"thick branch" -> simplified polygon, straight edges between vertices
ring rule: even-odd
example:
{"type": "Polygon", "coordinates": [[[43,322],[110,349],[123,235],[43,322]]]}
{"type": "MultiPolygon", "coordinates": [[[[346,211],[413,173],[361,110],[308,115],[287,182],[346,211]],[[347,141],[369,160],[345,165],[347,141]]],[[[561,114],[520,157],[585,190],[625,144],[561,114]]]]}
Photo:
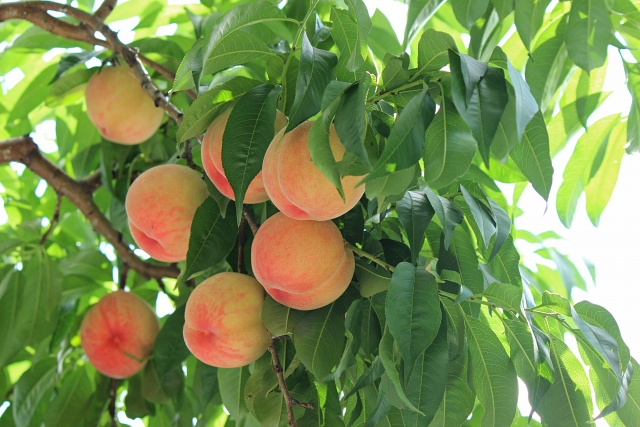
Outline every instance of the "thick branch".
{"type": "Polygon", "coordinates": [[[116,6],[117,0],[104,0],[100,7],[95,11],[94,16],[104,21],[113,10],[116,6]]]}
{"type": "Polygon", "coordinates": [[[20,162],[46,181],[56,191],[63,196],[68,198],[84,215],[90,222],[94,230],[102,235],[114,248],[123,262],[143,276],[148,278],[177,277],[180,271],[174,266],[163,266],[151,264],[140,259],[132,252],[127,243],[123,241],[120,234],[112,225],[95,204],[92,197],[92,192],[96,189],[89,183],[94,181],[77,181],[73,179],[42,155],[34,141],[28,135],[0,142],[0,164],[8,163],[12,161],[20,162]]]}

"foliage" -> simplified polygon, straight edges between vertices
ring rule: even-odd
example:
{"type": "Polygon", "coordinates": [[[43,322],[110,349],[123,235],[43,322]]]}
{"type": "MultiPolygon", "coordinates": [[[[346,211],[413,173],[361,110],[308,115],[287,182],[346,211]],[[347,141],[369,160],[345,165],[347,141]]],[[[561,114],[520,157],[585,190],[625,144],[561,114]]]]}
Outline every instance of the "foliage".
{"type": "MultiPolygon", "coordinates": [[[[291,396],[314,405],[314,409],[293,408],[300,426],[524,426],[529,415],[517,412],[518,376],[526,385],[532,408],[547,426],[583,426],[602,415],[612,426],[640,424],[640,382],[632,374],[640,371],[610,313],[596,304],[570,302],[571,289],[587,287],[577,268],[554,244],[560,237],[550,232],[539,236],[514,227],[519,197],[528,183],[548,201],[553,173],[552,158],[580,133],[557,194],[556,211],[568,228],[584,192],[591,221],[596,225],[614,189],[622,156],[640,150],[640,70],[636,63],[624,62],[633,103],[628,116],[588,120],[607,96],[602,90],[609,46],[637,55],[640,38],[640,12],[637,0],[577,0],[556,2],[549,11],[549,0],[408,0],[407,29],[399,41],[387,18],[378,10],[370,17],[362,0],[293,0],[284,3],[210,0],[181,7],[156,0],[137,0],[119,4],[107,19],[108,24],[135,17],[133,46],[177,75],[173,82],[149,68],[152,79],[186,115],[181,126],[168,119],[151,139],[138,146],[118,146],[102,139],[87,117],[82,92],[97,62],[110,60],[111,52],[50,34],[22,20],[0,22],[0,72],[3,94],[0,103],[0,140],[55,126],[55,146],[46,157],[77,180],[100,171],[104,184],[94,193],[94,201],[127,242],[132,242],[123,201],[133,178],[150,167],[165,163],[184,163],[185,140],[192,145],[195,164],[200,166],[198,136],[222,112],[237,103],[243,112],[231,115],[225,137],[238,139],[240,149],[223,151],[223,166],[239,201],[259,169],[271,134],[259,140],[241,130],[240,121],[268,130],[277,108],[289,116],[289,129],[308,119],[318,119],[309,143],[314,162],[342,194],[339,177],[365,174],[366,195],[351,211],[334,221],[359,257],[352,286],[330,306],[307,312],[287,308],[268,298],[261,316],[278,341],[278,350],[291,396]],[[522,265],[516,241],[533,243],[544,260],[533,269],[522,265]],[[348,154],[337,162],[328,145],[327,130],[333,120],[348,154]],[[564,342],[566,333],[576,336],[580,354],[573,354],[564,342]],[[156,36],[158,29],[175,26],[172,36],[156,36]],[[507,196],[499,182],[515,184],[507,196]],[[193,102],[184,91],[193,90],[199,97],[193,102]],[[12,75],[25,75],[15,86],[12,75]]],[[[10,405],[0,418],[0,426],[110,426],[110,401],[116,413],[145,419],[148,426],[284,426],[287,422],[286,406],[268,353],[247,368],[215,369],[196,360],[181,342],[185,302],[193,285],[217,272],[234,270],[238,263],[238,226],[243,205],[230,203],[214,189],[196,214],[186,263],[180,263],[182,277],[158,282],[126,269],[111,248],[69,200],[62,199],[59,222],[52,217],[59,196],[39,176],[14,164],[0,167],[0,180],[7,222],[0,226],[0,394],[10,405]],[[77,332],[88,307],[120,284],[156,307],[171,305],[177,309],[163,318],[152,361],[143,373],[119,382],[103,377],[86,361],[77,332]],[[53,231],[41,244],[40,239],[53,220],[53,231]]],[[[268,201],[250,209],[260,223],[276,210],[268,201]]],[[[92,12],[94,0],[80,0],[77,7],[92,12]]],[[[243,268],[251,272],[248,238],[243,268]]]]}

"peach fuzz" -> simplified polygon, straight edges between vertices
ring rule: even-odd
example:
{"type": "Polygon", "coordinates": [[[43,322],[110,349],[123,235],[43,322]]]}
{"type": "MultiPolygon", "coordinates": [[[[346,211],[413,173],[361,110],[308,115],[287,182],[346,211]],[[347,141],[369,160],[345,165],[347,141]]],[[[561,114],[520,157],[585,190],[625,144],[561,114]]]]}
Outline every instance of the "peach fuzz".
{"type": "Polygon", "coordinates": [[[302,221],[292,219],[281,213],[277,213],[264,222],[255,236],[251,249],[251,258],[253,273],[269,294],[279,303],[298,310],[312,310],[329,304],[341,296],[349,285],[354,272],[355,265],[352,251],[345,248],[340,231],[332,221],[302,221]]]}
{"type": "MultiPolygon", "coordinates": [[[[364,177],[346,176],[341,179],[345,197],[344,202],[335,187],[312,162],[308,144],[308,135],[313,122],[308,121],[301,124],[282,137],[283,130],[275,136],[268,149],[263,162],[263,180],[268,196],[278,209],[286,215],[294,219],[323,221],[335,218],[349,211],[363,195],[365,189],[364,185],[356,186],[364,177]]],[[[330,144],[335,160],[339,161],[344,157],[345,149],[340,141],[333,125],[330,127],[330,144]]]]}
{"type": "Polygon", "coordinates": [[[140,297],[132,293],[120,290],[106,295],[96,304],[89,309],[82,322],[80,329],[81,344],[89,360],[99,372],[112,378],[120,379],[130,377],[144,368],[147,358],[151,355],[156,337],[160,328],[158,320],[152,308],[140,297]]]}
{"type": "MultiPolygon", "coordinates": [[[[201,148],[203,165],[206,173],[216,187],[223,195],[232,200],[235,200],[234,192],[226,177],[222,163],[222,138],[231,110],[227,110],[216,118],[211,124],[207,130],[204,137],[201,148]]],[[[250,184],[245,195],[244,203],[249,204],[254,204],[266,201],[268,198],[262,179],[262,172],[259,172],[250,184]]],[[[277,111],[274,129],[276,133],[286,126],[287,122],[286,116],[282,112],[277,111]]]]}
{"type": "Polygon", "coordinates": [[[128,66],[124,65],[104,67],[93,75],[88,82],[85,95],[86,99],[87,113],[91,121],[97,128],[100,134],[106,139],[113,142],[128,145],[139,144],[150,138],[160,126],[164,112],[162,108],[156,107],[153,101],[142,88],[139,81],[128,66]]]}
{"type": "Polygon", "coordinates": [[[224,368],[232,368],[244,366],[256,360],[266,351],[270,341],[270,336],[261,319],[261,313],[265,296],[264,289],[254,278],[243,274],[227,272],[217,274],[203,281],[190,295],[186,305],[183,333],[186,345],[196,358],[209,365],[224,368]]]}
{"type": "Polygon", "coordinates": [[[178,262],[186,259],[191,225],[196,210],[208,196],[206,185],[198,173],[188,167],[174,164],[169,164],[154,167],[144,172],[133,182],[126,196],[125,206],[128,217],[130,230],[137,245],[151,256],[157,260],[167,262],[178,262]]]}

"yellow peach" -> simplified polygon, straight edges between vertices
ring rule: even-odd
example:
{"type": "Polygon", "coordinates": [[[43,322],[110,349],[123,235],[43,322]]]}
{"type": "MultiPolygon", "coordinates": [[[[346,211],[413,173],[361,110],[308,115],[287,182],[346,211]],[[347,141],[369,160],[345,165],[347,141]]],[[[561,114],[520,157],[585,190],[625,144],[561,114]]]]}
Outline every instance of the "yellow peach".
{"type": "Polygon", "coordinates": [[[256,360],[266,351],[270,341],[270,336],[261,319],[261,312],[265,297],[264,290],[256,280],[247,275],[229,272],[216,274],[202,282],[190,295],[186,306],[183,332],[185,343],[194,356],[204,363],[221,368],[232,368],[244,366],[256,360]]]}
{"type": "Polygon", "coordinates": [[[345,248],[340,231],[332,221],[304,221],[291,219],[280,212],[270,217],[259,229],[251,246],[251,259],[253,272],[260,283],[275,300],[286,306],[300,310],[311,310],[330,304],[343,294],[350,282],[354,272],[355,265],[352,251],[345,248]]]}

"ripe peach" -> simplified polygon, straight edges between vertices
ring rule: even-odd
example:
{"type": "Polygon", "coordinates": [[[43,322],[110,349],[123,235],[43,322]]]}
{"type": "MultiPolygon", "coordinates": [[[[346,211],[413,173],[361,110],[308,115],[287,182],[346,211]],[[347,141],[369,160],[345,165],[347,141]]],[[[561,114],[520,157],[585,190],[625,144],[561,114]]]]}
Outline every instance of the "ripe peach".
{"type": "Polygon", "coordinates": [[[335,224],[330,221],[302,221],[292,219],[281,213],[277,213],[264,222],[255,236],[251,249],[251,259],[253,272],[258,280],[275,300],[286,306],[300,310],[311,310],[330,304],[343,294],[350,282],[354,272],[355,265],[352,251],[345,248],[341,234],[335,224]]]}
{"type": "Polygon", "coordinates": [[[100,373],[110,377],[119,379],[131,376],[143,369],[152,351],[156,337],[160,329],[158,320],[152,308],[141,298],[133,293],[122,291],[117,291],[104,296],[100,301],[89,309],[82,322],[80,329],[81,344],[89,360],[100,373]]]}
{"type": "Polygon", "coordinates": [[[186,345],[196,358],[209,365],[225,368],[232,368],[244,366],[258,359],[266,350],[270,341],[270,336],[261,319],[261,313],[265,295],[264,290],[256,280],[244,274],[227,272],[217,274],[203,281],[190,295],[186,306],[183,333],[186,345]]]}
{"type": "MultiPolygon", "coordinates": [[[[219,191],[228,198],[235,200],[234,192],[226,177],[222,164],[222,138],[231,110],[228,110],[219,116],[212,122],[204,136],[201,149],[203,166],[208,176],[219,191]]],[[[262,172],[259,172],[257,176],[252,180],[245,195],[244,203],[251,204],[265,202],[268,198],[262,180],[262,172]]],[[[286,116],[279,111],[277,111],[275,123],[275,133],[287,125],[287,121],[286,116]]]]}
{"type": "MultiPolygon", "coordinates": [[[[267,151],[263,163],[263,179],[265,188],[269,197],[279,210],[291,218],[304,220],[308,219],[320,221],[332,219],[349,211],[358,201],[364,193],[364,185],[356,186],[364,177],[346,176],[341,180],[345,196],[344,202],[335,187],[312,162],[308,144],[308,135],[313,122],[306,121],[282,137],[283,130],[275,136],[267,151]]],[[[344,157],[345,149],[340,141],[333,125],[330,127],[330,147],[337,162],[344,157]]]]}
{"type": "Polygon", "coordinates": [[[90,78],[86,90],[86,95],[87,114],[102,136],[109,141],[127,145],[132,145],[142,143],[153,135],[160,126],[164,112],[162,108],[156,107],[153,101],[142,88],[139,81],[128,66],[124,65],[104,67],[90,78]]]}
{"type": "Polygon", "coordinates": [[[137,245],[155,259],[166,262],[177,262],[185,260],[188,248],[191,224],[196,210],[208,196],[206,185],[197,172],[185,166],[170,164],[153,167],[144,172],[133,182],[126,196],[125,206],[129,221],[130,231],[137,245]]]}

